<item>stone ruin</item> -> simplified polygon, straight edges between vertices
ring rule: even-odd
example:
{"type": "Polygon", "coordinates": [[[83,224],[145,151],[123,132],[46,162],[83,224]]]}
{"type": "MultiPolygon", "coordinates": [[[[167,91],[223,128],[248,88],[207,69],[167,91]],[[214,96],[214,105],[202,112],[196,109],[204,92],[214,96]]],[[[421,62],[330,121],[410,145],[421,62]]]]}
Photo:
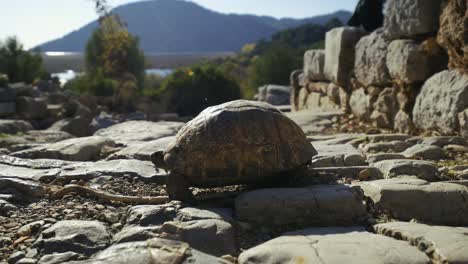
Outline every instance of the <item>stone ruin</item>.
{"type": "Polygon", "coordinates": [[[442,134],[451,134],[460,133],[468,137],[468,16],[466,0],[430,0],[395,0],[387,2],[383,27],[369,33],[359,28],[349,27],[336,28],[326,33],[325,50],[310,50],[305,53],[303,70],[294,71],[291,75],[291,101],[292,111],[311,109],[321,111],[342,110],[353,115],[363,121],[372,122],[376,127],[407,133],[415,131],[437,131],[442,134]]]}

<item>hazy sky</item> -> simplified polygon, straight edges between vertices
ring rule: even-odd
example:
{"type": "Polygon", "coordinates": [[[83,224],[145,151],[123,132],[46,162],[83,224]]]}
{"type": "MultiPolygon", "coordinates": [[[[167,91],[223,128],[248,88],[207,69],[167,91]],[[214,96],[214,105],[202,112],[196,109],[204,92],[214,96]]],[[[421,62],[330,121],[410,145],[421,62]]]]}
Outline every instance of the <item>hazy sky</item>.
{"type": "MultiPolygon", "coordinates": [[[[94,3],[90,0],[12,0],[14,1],[1,0],[0,31],[0,41],[9,36],[16,35],[25,44],[26,48],[29,48],[46,41],[60,37],[69,32],[77,29],[96,18],[94,11],[94,3]]],[[[207,8],[224,13],[244,13],[266,15],[277,17],[292,17],[299,18],[312,16],[332,12],[340,9],[353,10],[358,0],[190,0],[207,8]]],[[[114,7],[126,3],[137,2],[137,0],[107,0],[114,7]]]]}

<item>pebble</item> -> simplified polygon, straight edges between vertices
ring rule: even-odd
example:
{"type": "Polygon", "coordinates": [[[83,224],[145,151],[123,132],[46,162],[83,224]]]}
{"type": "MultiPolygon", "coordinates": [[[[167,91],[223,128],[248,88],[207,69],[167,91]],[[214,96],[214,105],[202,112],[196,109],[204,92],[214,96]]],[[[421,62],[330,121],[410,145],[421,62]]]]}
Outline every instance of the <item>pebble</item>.
{"type": "Polygon", "coordinates": [[[10,264],[14,264],[18,262],[19,260],[24,258],[25,257],[25,253],[22,251],[17,251],[10,255],[10,257],[8,259],[8,263],[10,264]]]}

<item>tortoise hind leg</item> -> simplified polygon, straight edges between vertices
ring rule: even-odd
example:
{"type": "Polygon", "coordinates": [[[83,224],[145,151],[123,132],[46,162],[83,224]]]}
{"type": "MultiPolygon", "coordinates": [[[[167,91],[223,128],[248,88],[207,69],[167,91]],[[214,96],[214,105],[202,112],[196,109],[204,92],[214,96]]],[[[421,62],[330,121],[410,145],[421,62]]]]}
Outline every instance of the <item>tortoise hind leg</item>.
{"type": "Polygon", "coordinates": [[[167,180],[166,189],[169,196],[171,200],[177,200],[181,201],[185,203],[194,204],[195,201],[193,195],[189,189],[190,186],[188,182],[183,175],[179,174],[180,173],[171,172],[168,176],[167,180]]]}

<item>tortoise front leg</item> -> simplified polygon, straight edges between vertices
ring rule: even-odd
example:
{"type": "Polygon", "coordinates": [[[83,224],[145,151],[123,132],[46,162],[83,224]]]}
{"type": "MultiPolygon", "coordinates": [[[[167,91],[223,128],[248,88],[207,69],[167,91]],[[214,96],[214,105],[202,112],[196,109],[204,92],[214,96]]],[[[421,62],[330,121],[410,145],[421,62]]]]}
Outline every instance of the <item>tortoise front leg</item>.
{"type": "Polygon", "coordinates": [[[166,189],[170,199],[173,200],[177,200],[181,201],[185,203],[194,204],[195,202],[193,195],[189,189],[190,185],[189,183],[184,176],[180,174],[175,172],[171,172],[168,176],[167,180],[166,189]]]}

